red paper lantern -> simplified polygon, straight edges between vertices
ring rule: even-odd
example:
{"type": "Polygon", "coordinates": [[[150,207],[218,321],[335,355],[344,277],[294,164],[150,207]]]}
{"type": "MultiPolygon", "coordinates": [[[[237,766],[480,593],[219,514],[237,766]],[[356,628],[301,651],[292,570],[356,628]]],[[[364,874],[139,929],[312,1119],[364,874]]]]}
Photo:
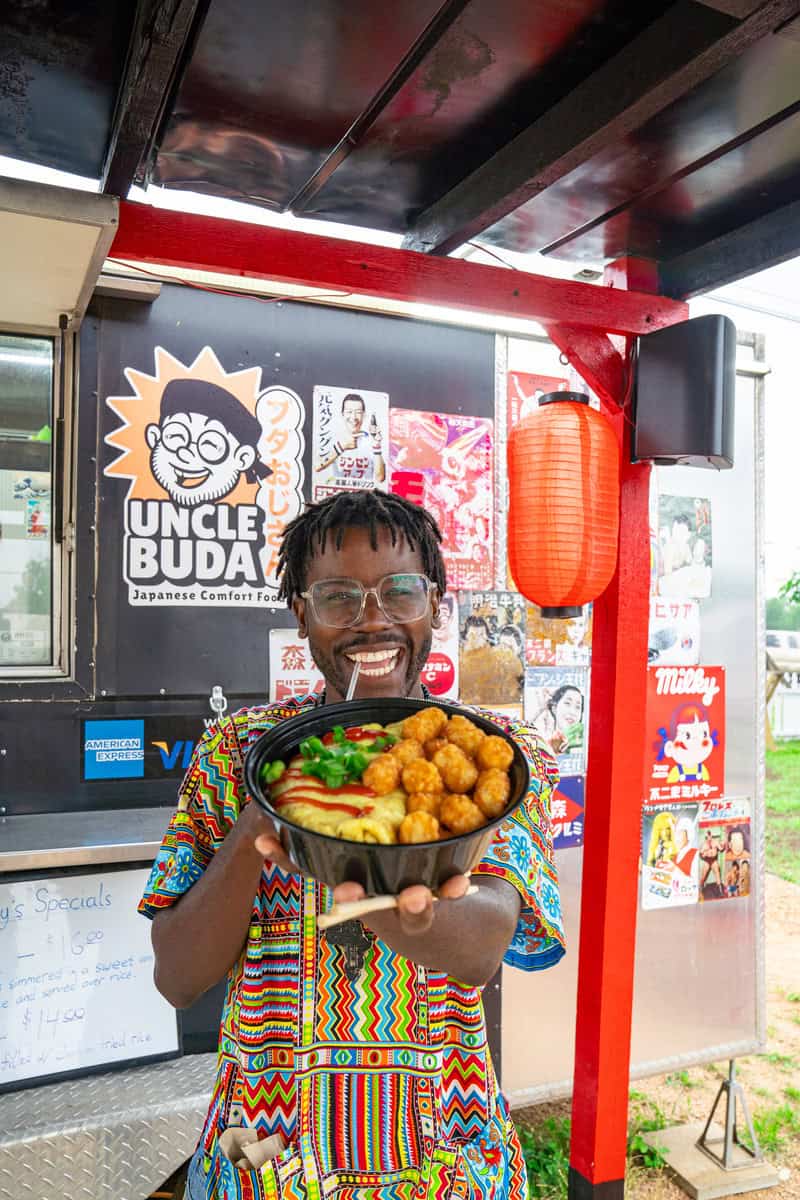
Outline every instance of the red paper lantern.
{"type": "Polygon", "coordinates": [[[511,429],[508,441],[509,508],[508,519],[509,566],[519,592],[542,608],[544,617],[569,617],[604,591],[613,576],[618,553],[620,448],[608,419],[589,406],[588,397],[576,392],[553,392],[541,397],[539,408],[511,429]]]}

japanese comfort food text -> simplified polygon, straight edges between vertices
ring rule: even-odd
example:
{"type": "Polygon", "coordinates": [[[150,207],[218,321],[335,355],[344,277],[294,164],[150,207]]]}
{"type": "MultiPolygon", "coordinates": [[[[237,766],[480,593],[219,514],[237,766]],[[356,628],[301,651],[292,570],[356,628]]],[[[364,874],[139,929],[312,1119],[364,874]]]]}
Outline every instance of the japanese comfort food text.
{"type": "Polygon", "coordinates": [[[509,774],[514,751],[504,737],[488,735],[464,715],[451,716],[431,705],[394,725],[362,725],[345,730],[339,726],[322,738],[312,737],[301,743],[300,753],[287,764],[273,763],[263,766],[260,779],[269,787],[272,807],[289,821],[313,831],[348,840],[381,844],[430,842],[475,831],[504,813],[512,790],[509,774]]]}

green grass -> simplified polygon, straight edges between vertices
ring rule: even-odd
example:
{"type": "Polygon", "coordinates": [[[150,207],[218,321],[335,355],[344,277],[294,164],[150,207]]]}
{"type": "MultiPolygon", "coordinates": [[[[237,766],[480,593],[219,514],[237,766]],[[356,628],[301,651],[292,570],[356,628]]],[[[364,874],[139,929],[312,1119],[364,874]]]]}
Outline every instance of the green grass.
{"type": "MultiPolygon", "coordinates": [[[[528,1172],[530,1200],[566,1200],[569,1168],[570,1118],[550,1116],[532,1126],[519,1125],[518,1130],[528,1172]]],[[[650,1146],[644,1141],[643,1133],[665,1129],[666,1119],[659,1106],[639,1092],[631,1091],[627,1146],[627,1154],[630,1165],[651,1169],[663,1169],[665,1162],[659,1150],[650,1146]]]]}
{"type": "Polygon", "coordinates": [[[753,1125],[762,1150],[768,1153],[776,1153],[784,1147],[789,1136],[793,1137],[800,1133],[800,1110],[788,1103],[759,1111],[753,1115],[753,1125]]]}
{"type": "Polygon", "coordinates": [[[766,858],[768,870],[793,883],[800,884],[800,740],[781,743],[775,751],[766,753],[766,803],[767,811],[766,834],[766,858]]]}

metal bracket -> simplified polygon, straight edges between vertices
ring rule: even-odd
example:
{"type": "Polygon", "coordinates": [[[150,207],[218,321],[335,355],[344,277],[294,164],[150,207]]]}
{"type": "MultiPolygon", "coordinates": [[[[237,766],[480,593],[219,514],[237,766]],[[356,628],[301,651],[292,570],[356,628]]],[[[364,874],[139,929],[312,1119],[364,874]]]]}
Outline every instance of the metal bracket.
{"type": "Polygon", "coordinates": [[[211,728],[219,722],[229,706],[221,685],[213,685],[209,700],[210,707],[214,713],[214,717],[205,719],[204,723],[207,729],[211,728]]]}
{"type": "Polygon", "coordinates": [[[721,1084],[702,1134],[696,1143],[697,1147],[717,1164],[725,1170],[735,1170],[764,1160],[749,1113],[743,1088],[736,1078],[736,1067],[735,1060],[731,1059],[729,1063],[729,1076],[721,1084]],[[725,1132],[723,1138],[708,1139],[708,1134],[721,1099],[725,1095],[725,1132]],[[741,1106],[753,1149],[739,1139],[737,1127],[737,1102],[741,1106]],[[736,1147],[748,1156],[750,1161],[733,1162],[736,1147]],[[721,1142],[723,1147],[722,1154],[718,1153],[710,1147],[721,1142]]]}

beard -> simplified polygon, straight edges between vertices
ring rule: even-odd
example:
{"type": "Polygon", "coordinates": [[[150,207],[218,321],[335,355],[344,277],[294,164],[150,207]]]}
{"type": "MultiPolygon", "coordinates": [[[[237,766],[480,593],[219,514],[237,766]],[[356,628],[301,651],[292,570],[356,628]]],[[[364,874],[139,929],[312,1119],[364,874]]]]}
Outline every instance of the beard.
{"type": "Polygon", "coordinates": [[[181,507],[195,507],[201,504],[215,501],[230,493],[237,484],[240,473],[236,467],[227,478],[215,478],[212,474],[206,484],[193,488],[184,489],[176,482],[174,466],[169,459],[164,462],[159,451],[160,447],[156,446],[152,452],[150,466],[153,475],[162,488],[166,491],[175,504],[181,507]]]}
{"type": "MultiPolygon", "coordinates": [[[[329,654],[320,647],[310,629],[308,635],[310,651],[313,659],[324,676],[327,687],[335,689],[342,698],[346,695],[354,665],[344,662],[344,654],[348,651],[366,651],[386,638],[361,639],[347,644],[344,650],[335,649],[329,654]]],[[[408,665],[400,696],[409,697],[420,684],[421,673],[430,654],[432,642],[432,632],[429,627],[415,655],[413,641],[409,638],[403,638],[407,654],[408,665]]]]}

